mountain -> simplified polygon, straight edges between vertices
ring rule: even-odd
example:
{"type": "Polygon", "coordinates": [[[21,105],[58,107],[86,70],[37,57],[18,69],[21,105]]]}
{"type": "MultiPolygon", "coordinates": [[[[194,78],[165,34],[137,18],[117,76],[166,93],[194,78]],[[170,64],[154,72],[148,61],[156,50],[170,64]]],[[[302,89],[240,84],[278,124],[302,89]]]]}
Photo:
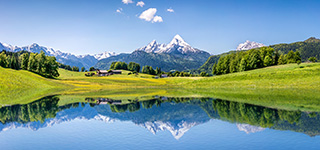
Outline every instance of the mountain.
{"type": "Polygon", "coordinates": [[[147,53],[154,53],[175,54],[182,54],[199,53],[203,53],[204,51],[199,50],[190,46],[189,44],[184,41],[180,35],[176,35],[171,41],[169,44],[159,44],[154,40],[147,45],[136,50],[134,51],[143,51],[147,53]]]}
{"type": "Polygon", "coordinates": [[[92,55],[98,60],[99,60],[113,56],[119,55],[117,53],[113,52],[103,52],[105,53],[96,54],[92,55]]]}
{"type": "Polygon", "coordinates": [[[154,67],[152,68],[160,67],[163,71],[178,70],[182,71],[183,70],[195,69],[200,67],[207,59],[211,55],[207,52],[194,48],[184,41],[180,35],[176,35],[169,44],[163,44],[157,43],[155,39],[147,45],[137,49],[129,54],[121,54],[116,56],[112,56],[105,59],[100,60],[95,66],[96,68],[103,69],[108,69],[112,62],[117,61],[123,61],[127,63],[134,62],[138,63],[142,66],[148,65],[154,67]]]}
{"type": "Polygon", "coordinates": [[[178,140],[179,139],[189,130],[193,127],[202,123],[204,122],[198,123],[200,122],[186,122],[182,121],[176,124],[174,123],[168,122],[156,121],[154,122],[146,122],[142,124],[138,124],[141,126],[147,129],[152,133],[155,134],[159,131],[163,131],[168,130],[172,134],[174,138],[178,140]]]}
{"type": "Polygon", "coordinates": [[[251,41],[249,41],[247,40],[246,42],[239,44],[236,50],[249,50],[250,49],[262,47],[267,46],[265,45],[264,44],[251,41]]]}
{"type": "MultiPolygon", "coordinates": [[[[280,44],[270,45],[269,47],[273,48],[279,52],[281,54],[286,54],[290,51],[293,50],[295,53],[295,51],[299,51],[301,56],[302,61],[304,62],[308,60],[308,58],[312,57],[316,57],[318,61],[319,59],[320,61],[320,39],[314,38],[316,37],[312,37],[304,41],[287,44],[280,44]]],[[[238,51],[228,51],[230,52],[210,56],[204,64],[196,70],[193,71],[196,72],[201,72],[203,71],[208,73],[212,73],[212,67],[214,63],[218,62],[219,58],[224,55],[237,52],[238,51]]],[[[246,42],[242,44],[245,44],[239,49],[246,47],[247,47],[248,48],[251,42],[246,42]],[[245,43],[250,43],[246,46],[244,45],[246,45],[245,43]]],[[[237,47],[239,48],[239,47],[241,44],[237,47]]],[[[252,45],[256,45],[258,44],[254,44],[252,45]]]]}
{"type": "Polygon", "coordinates": [[[310,37],[310,38],[304,41],[287,44],[278,44],[272,45],[269,47],[276,49],[274,50],[278,50],[280,54],[286,54],[290,51],[293,50],[295,53],[295,51],[299,51],[303,62],[308,60],[308,58],[312,57],[316,57],[318,61],[319,59],[320,61],[320,39],[318,39],[314,37],[310,37]]]}
{"type": "Polygon", "coordinates": [[[116,53],[112,52],[105,52],[100,54],[90,55],[76,55],[69,53],[62,52],[49,47],[41,46],[35,43],[32,44],[28,46],[19,47],[17,46],[13,46],[9,44],[3,43],[0,42],[0,51],[4,50],[12,52],[25,51],[36,53],[40,53],[42,50],[47,55],[51,56],[55,56],[58,62],[68,65],[73,66],[84,67],[88,69],[93,66],[101,59],[108,58],[108,57],[117,55],[116,53]]]}
{"type": "Polygon", "coordinates": [[[166,45],[164,44],[159,44],[155,41],[157,40],[154,40],[151,42],[146,46],[140,48],[134,51],[143,51],[147,53],[162,53],[159,51],[161,51],[166,48],[166,45]]]}
{"type": "Polygon", "coordinates": [[[264,130],[266,129],[261,127],[255,126],[253,126],[249,124],[239,124],[237,123],[236,125],[239,130],[239,131],[243,131],[247,133],[247,134],[252,133],[253,133],[259,132],[264,130]]]}

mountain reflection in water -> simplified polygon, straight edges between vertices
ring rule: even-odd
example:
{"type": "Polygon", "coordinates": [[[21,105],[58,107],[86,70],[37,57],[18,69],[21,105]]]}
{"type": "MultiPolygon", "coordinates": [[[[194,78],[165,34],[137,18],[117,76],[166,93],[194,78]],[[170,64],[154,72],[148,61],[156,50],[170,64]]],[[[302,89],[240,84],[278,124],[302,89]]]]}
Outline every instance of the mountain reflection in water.
{"type": "Polygon", "coordinates": [[[312,113],[274,109],[242,103],[210,98],[186,98],[164,97],[155,97],[152,99],[143,101],[133,100],[126,100],[126,103],[121,102],[121,100],[115,100],[104,98],[87,98],[85,103],[73,103],[62,106],[58,106],[59,96],[49,96],[28,104],[22,105],[5,106],[0,108],[0,131],[10,130],[16,128],[28,128],[34,130],[48,127],[65,122],[71,121],[75,119],[88,120],[97,120],[109,123],[117,121],[130,121],[137,125],[145,128],[154,134],[160,131],[167,130],[177,139],[181,138],[187,131],[193,127],[207,122],[212,119],[217,119],[228,122],[237,124],[238,129],[247,133],[253,133],[265,130],[267,128],[278,130],[287,130],[304,133],[310,136],[314,136],[319,135],[320,121],[319,113],[312,113]]]}

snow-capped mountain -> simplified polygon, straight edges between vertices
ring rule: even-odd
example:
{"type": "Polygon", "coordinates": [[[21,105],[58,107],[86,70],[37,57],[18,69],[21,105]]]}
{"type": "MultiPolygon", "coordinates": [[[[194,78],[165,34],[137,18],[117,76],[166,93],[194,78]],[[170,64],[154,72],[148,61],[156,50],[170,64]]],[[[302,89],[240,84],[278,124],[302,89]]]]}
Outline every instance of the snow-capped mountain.
{"type": "Polygon", "coordinates": [[[146,46],[140,48],[135,51],[143,51],[149,53],[158,53],[162,50],[166,48],[166,45],[164,44],[159,44],[155,41],[157,40],[154,40],[151,42],[146,46]]]}
{"type": "Polygon", "coordinates": [[[239,44],[236,50],[247,50],[255,48],[263,47],[267,45],[264,45],[264,44],[251,41],[247,40],[246,42],[239,44]]]}
{"type": "Polygon", "coordinates": [[[190,129],[195,126],[201,123],[197,122],[193,122],[189,123],[185,121],[182,121],[176,125],[170,122],[154,121],[156,122],[146,122],[142,124],[138,124],[141,126],[147,129],[152,133],[155,134],[159,131],[162,131],[167,130],[171,133],[174,138],[178,140],[179,139],[190,129]]]}
{"type": "Polygon", "coordinates": [[[68,65],[73,66],[84,67],[88,69],[93,66],[101,59],[108,58],[108,57],[117,55],[116,53],[112,52],[105,52],[100,54],[90,55],[76,55],[69,53],[61,52],[60,50],[56,50],[50,47],[42,46],[41,46],[36,43],[34,43],[28,46],[19,47],[17,46],[13,46],[9,44],[3,43],[0,42],[0,51],[3,50],[14,52],[22,51],[22,50],[35,53],[40,53],[42,50],[47,55],[56,57],[58,62],[68,65]]]}
{"type": "Polygon", "coordinates": [[[99,60],[113,56],[119,55],[118,54],[114,52],[110,52],[106,51],[106,52],[98,54],[94,54],[93,56],[98,60],[99,60]]]}
{"type": "Polygon", "coordinates": [[[265,130],[265,128],[254,126],[247,124],[237,124],[237,129],[238,127],[239,131],[243,131],[247,133],[247,134],[252,133],[260,132],[261,131],[265,130]]]}
{"type": "Polygon", "coordinates": [[[148,45],[135,50],[136,51],[143,51],[149,53],[157,53],[176,54],[180,54],[197,53],[201,53],[205,52],[195,48],[194,48],[184,41],[182,37],[181,36],[177,34],[171,41],[169,44],[160,44],[158,43],[154,40],[148,44],[148,45]]]}
{"type": "Polygon", "coordinates": [[[139,63],[141,67],[142,66],[148,65],[154,68],[159,67],[164,71],[176,70],[179,71],[197,69],[206,62],[207,59],[211,56],[208,52],[195,48],[191,46],[187,43],[178,35],[176,35],[169,44],[162,44],[158,43],[154,40],[147,45],[137,49],[131,53],[121,54],[103,59],[99,60],[95,66],[95,68],[104,69],[108,69],[111,64],[116,61],[120,61],[128,63],[133,62],[139,63]]]}

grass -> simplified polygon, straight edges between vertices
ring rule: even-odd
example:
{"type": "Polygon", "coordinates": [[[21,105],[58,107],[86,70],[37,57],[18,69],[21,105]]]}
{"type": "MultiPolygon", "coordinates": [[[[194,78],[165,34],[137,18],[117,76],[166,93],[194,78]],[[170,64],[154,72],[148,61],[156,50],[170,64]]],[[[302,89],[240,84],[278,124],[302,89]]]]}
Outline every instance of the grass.
{"type": "Polygon", "coordinates": [[[188,83],[194,87],[202,87],[206,84],[206,87],[214,88],[218,88],[222,87],[227,88],[245,88],[249,89],[254,88],[273,89],[277,88],[278,89],[282,88],[283,89],[293,88],[306,89],[319,89],[320,77],[320,63],[312,64],[306,63],[300,65],[294,64],[275,66],[249,71],[218,76],[212,78],[208,78],[191,82],[192,83],[188,83]]]}
{"type": "Polygon", "coordinates": [[[48,79],[34,73],[28,71],[22,70],[16,70],[4,68],[0,67],[0,104],[15,104],[28,103],[45,96],[60,92],[70,87],[70,85],[67,85],[52,79],[48,79]]]}
{"type": "Polygon", "coordinates": [[[83,72],[75,72],[59,69],[60,77],[56,79],[46,79],[33,73],[26,71],[19,71],[8,69],[0,68],[1,95],[0,104],[8,104],[28,102],[45,95],[58,94],[62,95],[63,103],[68,103],[68,101],[82,101],[87,97],[102,97],[118,99],[137,99],[141,100],[148,99],[155,95],[178,97],[211,97],[234,101],[243,102],[275,108],[312,111],[320,111],[320,63],[304,63],[299,65],[294,64],[275,66],[243,72],[204,78],[205,77],[180,77],[157,79],[152,78],[153,76],[141,73],[138,75],[126,75],[130,72],[125,71],[120,75],[114,75],[106,77],[85,77],[83,72]]]}

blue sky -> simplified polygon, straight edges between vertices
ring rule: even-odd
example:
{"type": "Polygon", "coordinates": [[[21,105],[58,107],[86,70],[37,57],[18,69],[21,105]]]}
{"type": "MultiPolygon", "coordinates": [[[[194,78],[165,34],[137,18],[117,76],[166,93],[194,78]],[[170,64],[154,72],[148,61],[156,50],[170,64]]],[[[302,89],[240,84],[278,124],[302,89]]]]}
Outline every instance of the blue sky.
{"type": "Polygon", "coordinates": [[[310,37],[320,37],[320,0],[267,0],[263,1],[255,0],[222,0],[218,1],[212,0],[132,0],[133,3],[124,4],[122,0],[110,0],[100,1],[96,0],[76,1],[69,0],[65,1],[53,0],[0,0],[0,16],[1,20],[0,27],[0,42],[8,43],[12,45],[23,46],[34,43],[55,48],[65,52],[70,52],[76,54],[88,54],[100,53],[104,51],[125,52],[130,52],[155,40],[160,43],[169,43],[172,38],[177,34],[181,35],[187,43],[195,47],[209,52],[213,54],[217,54],[234,49],[245,40],[249,40],[263,43],[267,45],[279,43],[288,43],[298,41],[302,41],[310,37]],[[141,13],[151,8],[157,9],[154,15],[149,16],[150,22],[140,18],[141,13]],[[138,1],[144,1],[143,7],[137,5],[138,1]],[[154,16],[158,16],[158,22],[152,22],[154,16]],[[167,12],[170,7],[175,12],[167,12]],[[117,12],[118,9],[121,13],[117,12]]]}

